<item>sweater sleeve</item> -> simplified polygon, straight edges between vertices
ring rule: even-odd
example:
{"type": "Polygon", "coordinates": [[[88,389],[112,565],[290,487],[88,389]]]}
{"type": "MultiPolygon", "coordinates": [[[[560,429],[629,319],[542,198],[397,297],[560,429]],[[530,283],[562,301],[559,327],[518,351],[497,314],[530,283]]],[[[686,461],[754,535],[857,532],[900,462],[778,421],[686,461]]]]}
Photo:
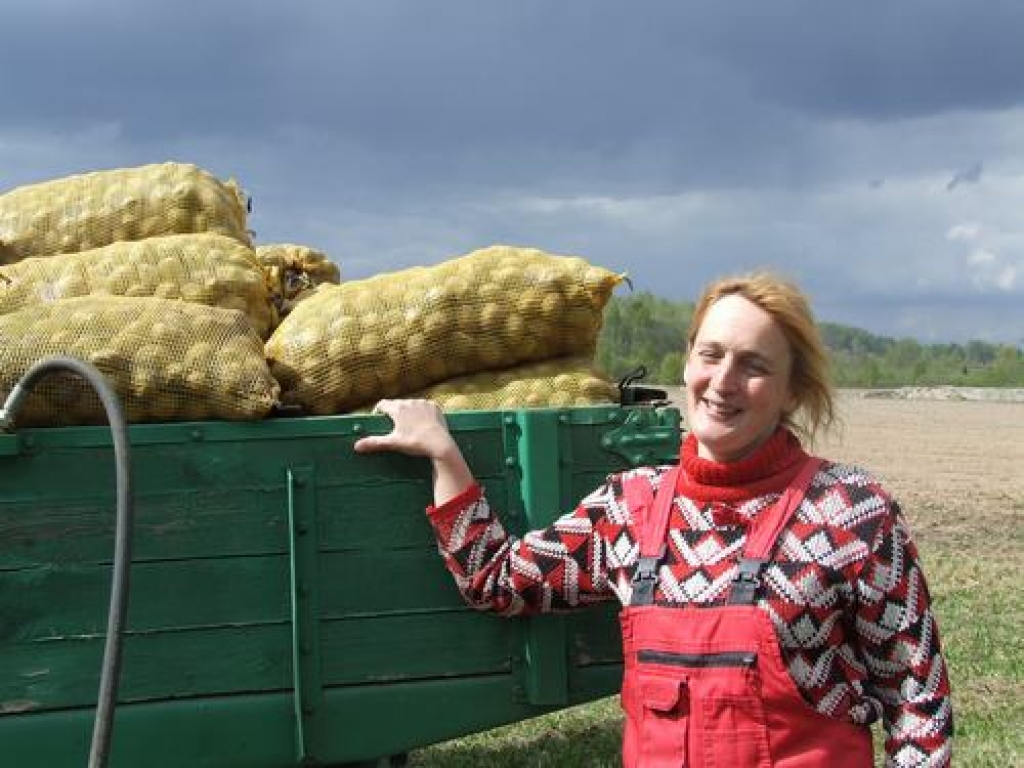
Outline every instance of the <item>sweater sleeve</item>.
{"type": "Polygon", "coordinates": [[[607,559],[600,529],[607,505],[615,501],[608,483],[585,498],[574,511],[559,518],[547,528],[530,532],[519,538],[507,533],[479,486],[474,486],[442,505],[427,510],[444,561],[465,600],[475,609],[492,611],[505,615],[514,615],[564,610],[605,599],[609,596],[607,559]]]}
{"type": "Polygon", "coordinates": [[[858,602],[856,629],[869,677],[867,694],[881,702],[886,738],[885,751],[887,768],[936,768],[949,765],[953,726],[948,676],[926,582],[916,549],[898,505],[890,501],[891,509],[879,529],[857,584],[858,602]]]}

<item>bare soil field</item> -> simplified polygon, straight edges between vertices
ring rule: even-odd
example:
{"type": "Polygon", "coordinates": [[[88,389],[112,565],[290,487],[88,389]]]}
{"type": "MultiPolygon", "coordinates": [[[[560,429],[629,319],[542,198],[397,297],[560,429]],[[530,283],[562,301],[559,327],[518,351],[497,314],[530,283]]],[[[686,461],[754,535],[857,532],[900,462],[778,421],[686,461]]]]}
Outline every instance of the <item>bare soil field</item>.
{"type": "Polygon", "coordinates": [[[840,425],[814,448],[824,456],[861,465],[880,477],[903,506],[916,536],[926,545],[961,543],[999,540],[1000,547],[1018,545],[1024,523],[1024,398],[1017,401],[1000,397],[965,399],[932,396],[926,392],[910,397],[879,397],[859,392],[842,392],[839,399],[840,425]],[[1005,537],[992,537],[992,531],[1005,531],[1005,537]]]}

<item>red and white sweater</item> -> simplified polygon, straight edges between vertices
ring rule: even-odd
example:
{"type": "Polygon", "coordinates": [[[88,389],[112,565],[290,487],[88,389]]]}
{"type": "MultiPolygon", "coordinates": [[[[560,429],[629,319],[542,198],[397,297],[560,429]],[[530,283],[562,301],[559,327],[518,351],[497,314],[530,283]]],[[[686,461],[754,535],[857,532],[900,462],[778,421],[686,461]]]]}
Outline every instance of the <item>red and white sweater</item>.
{"type": "MultiPolygon", "coordinates": [[[[765,570],[759,604],[774,624],[790,674],[809,704],[822,713],[861,724],[881,718],[886,730],[886,766],[946,766],[950,759],[952,724],[948,677],[924,575],[900,508],[871,475],[856,467],[824,462],[803,501],[780,536],[773,563],[765,570]]],[[[612,475],[573,510],[547,528],[516,538],[507,534],[477,485],[429,513],[446,564],[467,601],[476,608],[509,615],[564,610],[614,597],[628,605],[638,554],[637,526],[622,495],[622,475],[612,475]]],[[[655,592],[655,603],[667,606],[716,606],[725,604],[749,521],[775,502],[807,457],[795,436],[781,429],[750,458],[726,465],[698,458],[694,437],[686,437],[679,455],[683,466],[670,519],[668,547],[655,592]]],[[[655,491],[669,467],[648,467],[629,471],[649,478],[655,491]]]]}

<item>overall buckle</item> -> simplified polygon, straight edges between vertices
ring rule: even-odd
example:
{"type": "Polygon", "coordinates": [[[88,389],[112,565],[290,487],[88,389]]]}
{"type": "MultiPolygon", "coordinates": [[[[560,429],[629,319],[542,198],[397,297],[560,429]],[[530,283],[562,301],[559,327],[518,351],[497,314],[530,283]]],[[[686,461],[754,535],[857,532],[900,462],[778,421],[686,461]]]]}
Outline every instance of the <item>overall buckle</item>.
{"type": "Polygon", "coordinates": [[[632,579],[632,591],[630,605],[649,605],[653,603],[654,590],[658,579],[658,570],[666,552],[666,545],[662,544],[660,551],[655,557],[640,557],[637,562],[637,566],[632,579]]]}
{"type": "Polygon", "coordinates": [[[733,579],[728,602],[731,605],[750,605],[754,604],[758,590],[761,585],[761,574],[768,561],[763,559],[749,558],[741,558],[738,563],[737,571],[733,579]]]}

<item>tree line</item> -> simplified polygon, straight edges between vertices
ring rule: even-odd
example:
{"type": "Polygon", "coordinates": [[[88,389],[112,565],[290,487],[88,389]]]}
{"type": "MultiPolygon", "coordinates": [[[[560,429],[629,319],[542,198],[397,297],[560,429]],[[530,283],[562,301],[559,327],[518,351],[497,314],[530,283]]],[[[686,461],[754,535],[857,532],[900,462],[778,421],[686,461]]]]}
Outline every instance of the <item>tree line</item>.
{"type": "MultiPolygon", "coordinates": [[[[1024,387],[1024,351],[1018,346],[975,341],[965,343],[925,344],[909,338],[894,339],[836,323],[821,322],[819,328],[832,360],[836,386],[862,388],[908,386],[959,386],[1024,387]]],[[[671,385],[681,381],[685,340],[694,307],[692,303],[662,299],[645,291],[625,297],[612,297],[606,308],[596,356],[597,364],[614,379],[620,380],[642,365],[647,369],[646,383],[671,385]]]]}

